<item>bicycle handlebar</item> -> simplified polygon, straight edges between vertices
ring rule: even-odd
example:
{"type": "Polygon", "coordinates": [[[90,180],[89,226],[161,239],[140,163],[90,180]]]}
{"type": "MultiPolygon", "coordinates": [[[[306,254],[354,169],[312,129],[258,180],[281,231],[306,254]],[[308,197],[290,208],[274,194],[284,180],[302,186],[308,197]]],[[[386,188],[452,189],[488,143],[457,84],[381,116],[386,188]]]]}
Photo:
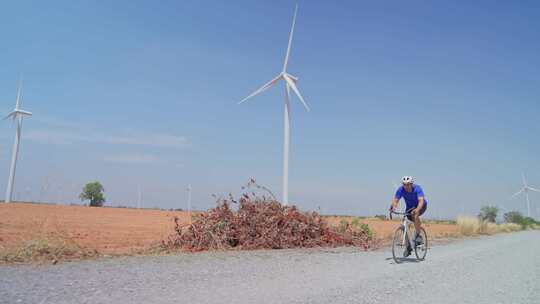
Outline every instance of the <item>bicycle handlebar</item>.
{"type": "Polygon", "coordinates": [[[391,220],[392,218],[392,214],[401,215],[406,215],[404,216],[411,215],[413,214],[410,212],[397,212],[392,210],[388,210],[390,211],[390,212],[389,216],[391,220]]]}
{"type": "Polygon", "coordinates": [[[412,215],[412,213],[408,212],[398,212],[392,211],[389,213],[393,214],[391,213],[398,215],[412,215]]]}

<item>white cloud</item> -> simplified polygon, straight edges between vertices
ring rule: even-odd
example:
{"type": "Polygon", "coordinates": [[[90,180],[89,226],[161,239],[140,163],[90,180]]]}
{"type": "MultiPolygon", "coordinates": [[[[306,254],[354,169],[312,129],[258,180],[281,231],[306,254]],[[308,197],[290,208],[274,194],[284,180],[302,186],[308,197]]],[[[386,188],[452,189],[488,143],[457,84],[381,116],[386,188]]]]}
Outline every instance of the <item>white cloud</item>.
{"type": "Polygon", "coordinates": [[[114,163],[121,163],[138,164],[142,164],[159,163],[164,162],[156,156],[149,154],[117,154],[115,155],[109,155],[104,157],[104,161],[114,163]]]}
{"type": "Polygon", "coordinates": [[[46,144],[60,145],[63,144],[72,144],[78,141],[86,141],[85,138],[76,134],[64,131],[52,130],[32,130],[22,133],[23,140],[26,139],[28,140],[46,144]]]}
{"type": "Polygon", "coordinates": [[[97,132],[74,131],[66,130],[45,129],[41,130],[31,130],[23,134],[23,138],[33,141],[46,144],[74,144],[78,142],[110,144],[115,145],[136,145],[154,147],[175,148],[180,149],[189,146],[189,141],[187,137],[162,133],[158,133],[118,134],[105,134],[97,132]]]}
{"type": "Polygon", "coordinates": [[[107,136],[102,139],[102,142],[112,144],[142,145],[147,146],[161,147],[180,148],[187,146],[188,142],[187,138],[183,136],[179,136],[167,134],[146,134],[148,135],[124,136],[120,136],[116,135],[112,136],[107,136]]]}

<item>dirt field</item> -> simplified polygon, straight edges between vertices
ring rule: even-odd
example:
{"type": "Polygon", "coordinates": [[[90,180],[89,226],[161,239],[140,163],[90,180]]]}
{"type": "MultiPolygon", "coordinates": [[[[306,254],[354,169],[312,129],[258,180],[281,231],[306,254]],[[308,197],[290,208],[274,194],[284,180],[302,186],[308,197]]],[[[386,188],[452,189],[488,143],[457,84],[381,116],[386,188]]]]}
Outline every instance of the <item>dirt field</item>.
{"type": "MultiPolygon", "coordinates": [[[[103,254],[126,254],[155,245],[172,233],[174,225],[173,220],[174,216],[178,216],[183,222],[189,222],[187,212],[118,208],[94,208],[79,206],[49,205],[41,204],[18,203],[2,204],[0,206],[0,249],[12,247],[27,241],[52,237],[69,238],[85,248],[94,249],[103,254]]],[[[377,237],[388,238],[399,222],[393,221],[385,221],[374,219],[360,221],[368,224],[375,232],[377,237]]],[[[426,227],[431,237],[445,237],[457,234],[457,226],[448,224],[427,224],[426,227]]],[[[329,223],[336,226],[343,217],[327,217],[329,223]]]]}

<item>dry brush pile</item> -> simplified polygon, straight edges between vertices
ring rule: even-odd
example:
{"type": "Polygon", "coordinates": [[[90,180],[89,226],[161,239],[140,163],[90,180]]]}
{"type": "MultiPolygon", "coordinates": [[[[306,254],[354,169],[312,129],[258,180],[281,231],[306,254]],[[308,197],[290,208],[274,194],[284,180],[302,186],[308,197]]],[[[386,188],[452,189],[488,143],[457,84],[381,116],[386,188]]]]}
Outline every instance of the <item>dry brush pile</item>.
{"type": "Polygon", "coordinates": [[[162,243],[165,249],[194,251],[238,249],[242,250],[261,249],[277,249],[307,247],[322,247],[355,246],[368,250],[373,244],[372,233],[367,226],[347,225],[338,228],[330,227],[322,217],[316,212],[302,212],[294,206],[285,206],[279,203],[267,189],[258,185],[252,180],[248,186],[268,191],[272,197],[258,196],[253,192],[249,194],[244,194],[238,201],[232,198],[219,200],[216,207],[196,216],[191,224],[183,224],[175,217],[175,233],[162,243]]]}

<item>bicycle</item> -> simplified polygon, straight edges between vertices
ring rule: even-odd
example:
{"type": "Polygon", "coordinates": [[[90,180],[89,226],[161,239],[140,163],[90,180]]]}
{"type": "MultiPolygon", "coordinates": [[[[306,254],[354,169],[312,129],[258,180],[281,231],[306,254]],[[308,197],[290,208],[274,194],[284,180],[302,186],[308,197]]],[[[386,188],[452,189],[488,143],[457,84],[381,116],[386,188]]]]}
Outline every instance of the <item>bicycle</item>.
{"type": "MultiPolygon", "coordinates": [[[[409,220],[407,216],[412,214],[409,212],[400,212],[390,211],[390,219],[392,219],[392,214],[403,215],[403,218],[399,227],[395,231],[392,246],[392,250],[393,258],[396,263],[401,263],[401,258],[398,257],[401,250],[403,259],[405,259],[412,250],[413,247],[417,260],[424,260],[427,253],[428,245],[428,241],[427,234],[424,228],[421,229],[420,234],[422,240],[421,244],[417,244],[415,239],[411,241],[409,237],[411,229],[414,230],[414,228],[408,228],[413,222],[409,220]]],[[[417,234],[413,234],[414,237],[417,234]]]]}

